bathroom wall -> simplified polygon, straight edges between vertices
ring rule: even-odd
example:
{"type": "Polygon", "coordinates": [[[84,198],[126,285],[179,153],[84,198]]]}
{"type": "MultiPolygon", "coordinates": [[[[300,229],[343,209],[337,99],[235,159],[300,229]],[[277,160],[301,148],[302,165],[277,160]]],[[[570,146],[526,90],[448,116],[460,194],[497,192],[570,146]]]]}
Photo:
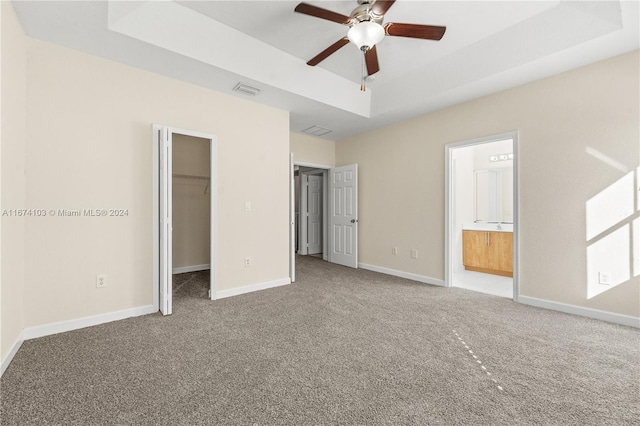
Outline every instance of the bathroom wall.
{"type": "Polygon", "coordinates": [[[462,261],[462,231],[463,225],[474,221],[474,182],[475,146],[457,148],[453,153],[453,157],[455,173],[455,180],[453,184],[454,198],[454,221],[453,225],[454,233],[452,266],[454,271],[460,271],[464,269],[462,261]]]}

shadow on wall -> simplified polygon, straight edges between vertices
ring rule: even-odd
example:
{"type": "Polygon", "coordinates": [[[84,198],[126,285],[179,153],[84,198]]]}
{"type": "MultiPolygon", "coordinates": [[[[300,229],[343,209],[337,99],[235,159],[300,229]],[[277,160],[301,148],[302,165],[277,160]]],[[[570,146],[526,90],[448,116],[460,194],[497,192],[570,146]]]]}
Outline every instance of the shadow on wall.
{"type": "Polygon", "coordinates": [[[629,171],[627,167],[591,148],[587,148],[587,153],[624,172],[624,176],[597,194],[586,202],[587,281],[587,298],[590,299],[634,278],[640,276],[640,166],[635,170],[629,171]]]}

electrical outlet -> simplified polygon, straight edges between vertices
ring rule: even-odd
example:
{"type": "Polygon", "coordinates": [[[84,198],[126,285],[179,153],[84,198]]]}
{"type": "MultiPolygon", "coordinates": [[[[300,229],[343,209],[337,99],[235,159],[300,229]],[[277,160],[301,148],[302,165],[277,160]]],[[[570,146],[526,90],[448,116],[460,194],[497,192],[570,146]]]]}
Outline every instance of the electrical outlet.
{"type": "Polygon", "coordinates": [[[245,267],[250,267],[252,263],[251,260],[251,258],[247,257],[245,259],[245,267]]]}
{"type": "Polygon", "coordinates": [[[99,288],[103,288],[107,286],[107,275],[97,275],[96,278],[96,287],[99,288]]]}
{"type": "Polygon", "coordinates": [[[599,275],[599,284],[604,285],[611,285],[611,274],[608,272],[599,272],[598,277],[599,275]]]}
{"type": "Polygon", "coordinates": [[[398,253],[398,248],[396,247],[392,247],[392,253],[393,255],[397,255],[398,253]]]}

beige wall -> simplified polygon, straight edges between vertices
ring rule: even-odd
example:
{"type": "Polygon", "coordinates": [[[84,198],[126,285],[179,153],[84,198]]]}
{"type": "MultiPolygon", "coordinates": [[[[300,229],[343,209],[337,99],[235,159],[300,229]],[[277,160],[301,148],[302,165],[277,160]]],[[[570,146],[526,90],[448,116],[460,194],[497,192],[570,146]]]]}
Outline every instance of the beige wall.
{"type": "MultiPolygon", "coordinates": [[[[637,167],[640,163],[639,80],[639,52],[635,51],[621,56],[371,132],[336,142],[336,165],[359,163],[360,261],[366,263],[440,279],[444,279],[444,144],[517,130],[520,144],[520,189],[521,227],[520,282],[522,295],[626,315],[640,316],[640,284],[638,275],[591,299],[587,299],[587,252],[585,206],[588,200],[637,167]],[[413,260],[409,255],[411,247],[419,249],[419,259],[413,260]],[[402,250],[397,257],[391,254],[393,244],[402,250]]],[[[626,224],[639,214],[634,215],[620,222],[626,224]]]]}
{"type": "Polygon", "coordinates": [[[34,326],[152,304],[152,122],[212,134],[217,136],[217,279],[218,291],[288,278],[288,187],[289,125],[288,112],[260,105],[47,43],[28,39],[27,139],[27,199],[30,207],[53,209],[114,208],[129,209],[127,217],[48,217],[27,222],[26,243],[26,326],[34,326]],[[95,289],[96,274],[108,275],[108,288],[95,289]],[[252,202],[252,211],[244,212],[244,201],[252,202]],[[244,267],[244,257],[252,257],[252,267],[244,267]]]}
{"type": "MultiPolygon", "coordinates": [[[[1,153],[1,209],[22,209],[26,208],[25,189],[25,128],[26,62],[25,37],[10,2],[0,2],[1,12],[1,133],[0,139],[1,153]]],[[[26,218],[2,216],[1,223],[1,274],[0,283],[1,313],[0,320],[1,326],[0,359],[4,360],[8,353],[16,342],[24,326],[25,247],[24,242],[26,218]]]]}
{"type": "Polygon", "coordinates": [[[310,163],[318,165],[335,166],[335,157],[336,145],[334,141],[330,141],[307,135],[292,132],[290,135],[290,149],[294,156],[294,162],[310,163]]]}
{"type": "Polygon", "coordinates": [[[173,230],[172,239],[173,269],[210,264],[210,209],[211,193],[208,180],[181,177],[178,175],[205,177],[210,177],[210,141],[206,139],[174,134],[173,141],[173,214],[172,220],[173,230]]]}

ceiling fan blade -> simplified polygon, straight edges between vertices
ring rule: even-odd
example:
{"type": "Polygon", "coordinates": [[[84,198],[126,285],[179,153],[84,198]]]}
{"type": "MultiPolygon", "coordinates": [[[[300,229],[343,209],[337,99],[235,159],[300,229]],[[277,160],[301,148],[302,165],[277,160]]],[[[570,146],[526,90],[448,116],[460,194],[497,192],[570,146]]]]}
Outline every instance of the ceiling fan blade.
{"type": "Polygon", "coordinates": [[[376,45],[366,51],[365,56],[365,61],[367,69],[367,75],[372,75],[376,73],[380,70],[379,65],[377,54],[376,45]]]}
{"type": "Polygon", "coordinates": [[[338,50],[344,46],[349,43],[349,39],[346,36],[333,44],[316,56],[307,62],[308,65],[312,66],[316,65],[338,50]]]}
{"type": "Polygon", "coordinates": [[[379,16],[384,15],[388,10],[395,2],[395,0],[376,0],[371,9],[373,13],[379,16]]]}
{"type": "Polygon", "coordinates": [[[414,24],[392,23],[387,23],[384,27],[386,35],[395,36],[417,38],[435,40],[440,40],[443,36],[447,27],[414,24]]]}
{"type": "Polygon", "coordinates": [[[342,24],[346,24],[350,23],[351,19],[350,17],[328,10],[305,3],[299,3],[294,10],[296,12],[328,20],[342,24]]]}

